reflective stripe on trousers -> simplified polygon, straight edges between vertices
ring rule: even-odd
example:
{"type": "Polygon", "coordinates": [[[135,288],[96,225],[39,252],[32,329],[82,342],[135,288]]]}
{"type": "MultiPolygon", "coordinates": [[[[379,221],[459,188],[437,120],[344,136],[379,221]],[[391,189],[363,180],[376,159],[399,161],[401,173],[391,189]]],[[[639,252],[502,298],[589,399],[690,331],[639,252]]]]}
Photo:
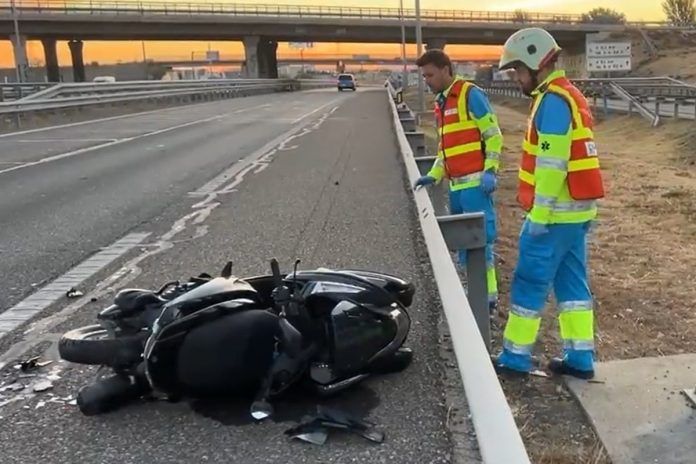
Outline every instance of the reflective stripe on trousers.
{"type": "Polygon", "coordinates": [[[519,238],[519,258],[511,286],[511,300],[512,306],[504,334],[504,350],[499,361],[517,370],[531,370],[531,354],[538,335],[543,310],[549,289],[553,287],[558,305],[558,318],[567,364],[581,370],[593,370],[594,340],[592,298],[587,279],[585,236],[590,223],[578,224],[553,224],[548,226],[549,232],[540,236],[532,237],[525,228],[519,238]]]}

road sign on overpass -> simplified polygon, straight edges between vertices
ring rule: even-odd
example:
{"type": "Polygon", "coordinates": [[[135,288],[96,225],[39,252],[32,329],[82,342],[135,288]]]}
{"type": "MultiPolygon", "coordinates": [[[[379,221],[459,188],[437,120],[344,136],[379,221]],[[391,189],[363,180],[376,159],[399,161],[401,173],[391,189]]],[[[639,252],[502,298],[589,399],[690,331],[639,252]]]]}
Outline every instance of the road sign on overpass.
{"type": "Polygon", "coordinates": [[[607,42],[593,41],[589,35],[586,44],[586,58],[587,70],[591,72],[612,71],[630,71],[632,67],[631,52],[631,42],[607,42]]]}

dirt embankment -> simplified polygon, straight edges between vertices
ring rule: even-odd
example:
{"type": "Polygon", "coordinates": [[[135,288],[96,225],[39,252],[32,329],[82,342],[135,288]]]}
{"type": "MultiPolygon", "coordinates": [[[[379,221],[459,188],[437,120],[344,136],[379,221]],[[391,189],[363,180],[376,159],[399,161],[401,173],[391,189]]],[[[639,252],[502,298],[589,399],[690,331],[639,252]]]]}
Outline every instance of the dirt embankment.
{"type": "MultiPolygon", "coordinates": [[[[596,325],[598,360],[604,360],[696,352],[696,269],[696,137],[691,121],[668,121],[655,130],[640,117],[616,116],[597,124],[596,135],[608,196],[601,202],[598,224],[589,241],[591,282],[596,302],[596,325]]],[[[525,381],[500,379],[533,461],[538,464],[607,464],[609,460],[580,408],[559,379],[532,377],[525,381]]],[[[520,148],[526,124],[528,104],[519,100],[494,99],[505,138],[505,146],[497,194],[499,237],[496,249],[501,303],[494,325],[494,339],[499,349],[508,308],[510,280],[517,260],[518,233],[523,218],[515,199],[520,148]]],[[[558,323],[551,299],[543,322],[536,353],[543,362],[559,353],[558,323]]],[[[424,127],[433,123],[427,116],[423,122],[424,127]]],[[[431,153],[436,141],[430,139],[431,153]]]]}

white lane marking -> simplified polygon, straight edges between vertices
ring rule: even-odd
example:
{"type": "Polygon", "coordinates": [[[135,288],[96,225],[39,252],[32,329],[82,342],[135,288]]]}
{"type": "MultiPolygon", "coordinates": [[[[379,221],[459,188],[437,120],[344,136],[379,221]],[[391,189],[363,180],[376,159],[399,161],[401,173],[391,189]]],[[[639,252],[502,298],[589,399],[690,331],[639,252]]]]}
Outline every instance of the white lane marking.
{"type": "MultiPolygon", "coordinates": [[[[166,113],[184,110],[189,111],[197,109],[206,105],[213,105],[228,102],[227,100],[212,102],[206,102],[191,104],[186,104],[168,108],[163,108],[108,117],[77,122],[31,129],[0,134],[0,138],[4,138],[9,137],[64,128],[76,127],[78,126],[105,122],[144,115],[159,113],[163,114],[166,113]]],[[[312,93],[316,91],[302,91],[297,93],[312,93]]],[[[254,107],[250,107],[245,109],[249,109],[254,107]]]]}
{"type": "Polygon", "coordinates": [[[80,138],[76,139],[27,139],[13,140],[12,143],[53,143],[76,142],[109,142],[119,140],[114,138],[99,138],[95,139],[85,138],[80,138]]]}
{"type": "MultiPolygon", "coordinates": [[[[0,355],[0,370],[9,362],[43,341],[56,342],[60,335],[50,332],[55,325],[62,323],[87,304],[93,298],[100,298],[113,292],[117,285],[121,288],[143,273],[139,263],[150,257],[173,248],[178,242],[195,240],[206,235],[209,227],[203,223],[221,202],[216,200],[219,195],[228,194],[235,191],[235,187],[239,185],[247,174],[255,168],[257,173],[267,166],[278,149],[275,147],[268,148],[269,143],[260,149],[250,154],[227,171],[225,181],[232,181],[225,185],[224,181],[218,185],[219,190],[206,192],[208,197],[193,205],[193,211],[175,221],[170,229],[151,243],[140,244],[140,248],[145,250],[124,264],[119,270],[97,283],[95,288],[54,314],[34,321],[24,333],[23,339],[14,344],[8,351],[0,355]],[[189,225],[196,225],[194,236],[180,240],[173,240],[177,235],[185,231],[189,225]]],[[[275,140],[280,140],[278,147],[301,135],[293,135],[303,129],[302,135],[317,129],[338,107],[336,106],[312,124],[313,120],[309,120],[286,132],[275,140]]],[[[325,107],[338,100],[335,100],[321,106],[325,107]]],[[[0,333],[0,340],[7,334],[0,333]]]]}
{"type": "Polygon", "coordinates": [[[214,116],[198,120],[188,122],[130,137],[123,138],[112,141],[91,146],[56,155],[54,155],[32,162],[28,162],[24,164],[10,168],[0,170],[1,174],[37,165],[51,162],[89,152],[139,139],[161,134],[178,129],[219,119],[229,116],[232,113],[225,113],[223,114],[214,116]]]}
{"type": "Polygon", "coordinates": [[[80,264],[23,300],[11,308],[0,314],[0,340],[7,334],[65,295],[70,288],[75,287],[142,242],[151,233],[133,233],[126,236],[84,261],[80,264]]]}
{"type": "MultiPolygon", "coordinates": [[[[312,121],[308,120],[303,123],[301,123],[275,138],[251,154],[237,162],[237,163],[211,180],[196,191],[190,193],[190,195],[197,196],[203,196],[215,191],[228,180],[239,173],[248,163],[256,161],[261,157],[265,155],[279,145],[283,145],[312,121]]],[[[326,103],[294,120],[292,124],[296,124],[306,118],[320,110],[337,102],[338,98],[326,103]]]]}
{"type": "Polygon", "coordinates": [[[304,114],[293,121],[293,123],[296,123],[308,117],[326,107],[340,100],[338,99],[334,99],[328,103],[319,107],[314,110],[304,114]]]}
{"type": "Polygon", "coordinates": [[[273,105],[269,103],[265,104],[246,108],[242,108],[233,112],[236,114],[244,112],[251,110],[256,110],[264,108],[271,108],[273,105]]]}

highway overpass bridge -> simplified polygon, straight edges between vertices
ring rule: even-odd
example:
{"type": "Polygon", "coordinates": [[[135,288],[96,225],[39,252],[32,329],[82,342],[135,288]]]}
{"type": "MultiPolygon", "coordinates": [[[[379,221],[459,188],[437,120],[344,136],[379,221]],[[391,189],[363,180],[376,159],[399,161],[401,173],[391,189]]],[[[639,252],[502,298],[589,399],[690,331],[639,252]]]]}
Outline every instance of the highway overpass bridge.
{"type": "MultiPolygon", "coordinates": [[[[362,57],[359,54],[351,57],[335,56],[313,56],[304,58],[290,57],[281,57],[277,58],[277,65],[309,64],[316,65],[336,65],[337,69],[343,65],[355,64],[378,65],[401,65],[404,61],[399,57],[386,58],[368,56],[362,57]]],[[[181,66],[240,65],[244,65],[245,61],[245,57],[237,56],[239,57],[220,57],[219,60],[211,61],[199,59],[192,60],[180,59],[154,59],[154,64],[170,67],[181,66]]],[[[452,57],[453,61],[461,63],[465,62],[472,63],[493,64],[497,61],[486,58],[463,58],[461,59],[452,57]]],[[[412,65],[416,62],[414,57],[407,57],[407,63],[412,65]]]]}
{"type": "MultiPolygon", "coordinates": [[[[401,43],[401,24],[406,24],[406,40],[415,43],[415,12],[411,10],[372,8],[201,3],[187,3],[120,0],[105,2],[101,0],[76,0],[63,3],[17,0],[16,16],[20,25],[20,37],[14,37],[12,0],[0,0],[0,37],[13,40],[17,65],[21,70],[27,64],[25,43],[27,39],[42,40],[44,48],[49,82],[58,80],[56,40],[67,40],[71,50],[76,81],[84,80],[84,67],[82,55],[83,40],[219,40],[243,41],[245,49],[245,71],[249,77],[277,77],[276,49],[279,41],[401,43]]],[[[606,25],[587,23],[578,15],[529,13],[523,16],[509,12],[499,12],[451,10],[425,10],[421,13],[423,40],[427,47],[444,48],[446,44],[501,44],[515,30],[528,25],[540,25],[552,31],[563,47],[582,51],[586,34],[600,32],[622,32],[634,27],[664,27],[660,24],[630,23],[622,25],[606,25]]]]}

